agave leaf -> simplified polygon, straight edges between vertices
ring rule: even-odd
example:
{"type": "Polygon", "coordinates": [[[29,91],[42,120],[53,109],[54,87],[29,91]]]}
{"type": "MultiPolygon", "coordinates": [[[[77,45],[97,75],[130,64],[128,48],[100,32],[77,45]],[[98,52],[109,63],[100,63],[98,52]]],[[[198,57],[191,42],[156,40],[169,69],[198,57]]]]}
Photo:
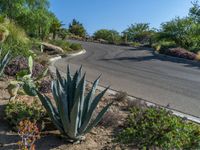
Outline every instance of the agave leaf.
{"type": "Polygon", "coordinates": [[[56,103],[56,105],[59,112],[60,107],[59,102],[60,104],[60,100],[58,90],[60,90],[56,88],[60,86],[56,85],[58,84],[58,82],[56,79],[54,82],[53,80],[51,84],[52,94],[56,103]]]}
{"type": "Polygon", "coordinates": [[[68,64],[67,69],[67,82],[66,80],[67,84],[65,85],[67,85],[65,89],[66,95],[67,93],[68,107],[69,109],[68,112],[69,110],[68,114],[70,114],[71,109],[73,105],[72,98],[72,93],[71,95],[72,91],[72,79],[70,73],[70,67],[68,64]]]}
{"type": "Polygon", "coordinates": [[[64,130],[60,121],[60,118],[57,116],[59,116],[57,111],[56,110],[48,97],[44,95],[44,96],[37,91],[37,94],[43,105],[47,111],[47,112],[49,115],[54,124],[61,133],[64,133],[64,130]]]}
{"type": "Polygon", "coordinates": [[[94,81],[94,82],[91,89],[87,95],[86,95],[83,106],[83,111],[82,120],[86,120],[87,113],[89,110],[91,103],[91,102],[93,98],[93,96],[96,90],[96,88],[99,82],[100,76],[94,81]]]}
{"type": "Polygon", "coordinates": [[[1,76],[4,70],[4,69],[10,60],[11,57],[10,52],[6,52],[8,53],[3,57],[2,61],[0,61],[0,76],[1,76]]]}
{"type": "Polygon", "coordinates": [[[60,83],[63,87],[64,86],[63,83],[63,79],[60,73],[56,67],[56,75],[57,79],[60,83]]]}
{"type": "Polygon", "coordinates": [[[80,133],[81,133],[87,128],[89,124],[93,113],[99,102],[109,88],[110,87],[107,88],[95,97],[91,105],[87,114],[87,116],[85,120],[84,120],[82,125],[80,129],[80,133]]]}
{"type": "Polygon", "coordinates": [[[28,60],[29,70],[31,75],[32,75],[33,67],[33,60],[32,56],[29,56],[28,60]]]}
{"type": "Polygon", "coordinates": [[[85,86],[85,81],[86,83],[85,79],[86,73],[85,73],[82,78],[77,89],[78,90],[80,90],[80,108],[78,116],[79,116],[78,128],[80,128],[80,127],[82,123],[82,119],[83,113],[84,107],[83,109],[84,105],[84,100],[85,86]]]}
{"type": "Polygon", "coordinates": [[[87,127],[83,133],[84,134],[85,134],[91,131],[91,129],[97,125],[101,120],[102,118],[109,108],[113,103],[112,101],[111,103],[104,107],[101,112],[100,112],[92,123],[87,127]]]}
{"type": "Polygon", "coordinates": [[[58,81],[53,81],[52,84],[52,92],[55,102],[56,100],[57,109],[58,109],[62,124],[63,124],[63,127],[66,133],[69,131],[69,127],[70,123],[68,111],[68,101],[66,99],[66,95],[62,93],[62,87],[58,81]]]}
{"type": "Polygon", "coordinates": [[[70,108],[69,112],[70,110],[70,113],[74,105],[74,101],[75,93],[77,87],[78,81],[77,83],[78,77],[78,71],[75,72],[77,73],[75,73],[69,88],[69,92],[68,90],[69,94],[70,99],[69,97],[70,103],[69,110],[70,108]]]}
{"type": "Polygon", "coordinates": [[[82,111],[81,104],[83,100],[82,94],[83,95],[85,88],[85,75],[84,75],[79,83],[77,88],[75,92],[75,103],[73,107],[70,115],[71,121],[71,132],[73,132],[72,135],[76,136],[78,135],[78,131],[77,131],[80,119],[80,115],[79,112],[82,111]]]}
{"type": "Polygon", "coordinates": [[[67,80],[70,84],[72,80],[70,70],[70,66],[68,64],[67,69],[67,80]]]}

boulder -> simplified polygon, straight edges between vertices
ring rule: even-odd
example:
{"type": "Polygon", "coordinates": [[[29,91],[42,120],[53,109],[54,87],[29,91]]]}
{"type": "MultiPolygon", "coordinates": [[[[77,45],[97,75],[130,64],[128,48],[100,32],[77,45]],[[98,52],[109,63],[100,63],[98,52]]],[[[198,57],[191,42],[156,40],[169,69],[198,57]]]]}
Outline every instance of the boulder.
{"type": "Polygon", "coordinates": [[[45,51],[49,52],[47,51],[52,52],[53,51],[59,53],[63,53],[64,51],[62,48],[51,44],[50,43],[42,42],[41,44],[42,46],[42,50],[45,51]]]}

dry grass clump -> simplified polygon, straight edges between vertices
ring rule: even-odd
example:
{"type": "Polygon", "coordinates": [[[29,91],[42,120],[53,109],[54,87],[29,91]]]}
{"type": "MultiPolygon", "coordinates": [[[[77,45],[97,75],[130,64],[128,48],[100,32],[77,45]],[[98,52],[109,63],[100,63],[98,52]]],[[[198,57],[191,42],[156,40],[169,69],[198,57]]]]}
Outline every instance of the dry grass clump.
{"type": "Polygon", "coordinates": [[[114,100],[120,102],[122,102],[126,100],[128,96],[127,92],[122,91],[118,91],[120,92],[116,93],[115,97],[114,95],[114,100]]]}

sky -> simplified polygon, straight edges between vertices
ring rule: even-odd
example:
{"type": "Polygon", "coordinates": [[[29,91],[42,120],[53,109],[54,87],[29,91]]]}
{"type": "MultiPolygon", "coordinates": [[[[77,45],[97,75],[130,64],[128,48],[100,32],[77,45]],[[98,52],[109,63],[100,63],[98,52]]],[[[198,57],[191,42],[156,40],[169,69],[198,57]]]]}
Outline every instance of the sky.
{"type": "Polygon", "coordinates": [[[93,34],[96,30],[103,29],[114,29],[120,32],[124,31],[129,25],[136,23],[150,23],[151,27],[159,28],[161,23],[168,21],[177,16],[183,17],[187,15],[190,7],[192,7],[191,0],[50,0],[51,5],[50,10],[55,13],[55,15],[65,24],[66,28],[74,18],[81,22],[84,26],[89,34],[93,34]]]}

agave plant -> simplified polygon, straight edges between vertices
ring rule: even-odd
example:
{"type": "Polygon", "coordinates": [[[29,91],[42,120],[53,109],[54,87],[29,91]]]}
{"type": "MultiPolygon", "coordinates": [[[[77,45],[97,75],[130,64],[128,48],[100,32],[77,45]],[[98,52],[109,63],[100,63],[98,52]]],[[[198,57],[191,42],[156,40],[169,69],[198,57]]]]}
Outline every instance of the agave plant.
{"type": "Polygon", "coordinates": [[[11,57],[10,52],[6,52],[8,53],[4,56],[1,56],[1,51],[2,51],[0,48],[0,77],[3,73],[4,69],[10,60],[11,57]]]}
{"type": "Polygon", "coordinates": [[[97,125],[112,103],[109,104],[102,109],[98,114],[95,119],[91,121],[92,115],[101,99],[105,93],[109,89],[107,88],[96,96],[94,96],[100,77],[95,80],[92,87],[87,95],[85,95],[85,88],[86,84],[85,77],[85,73],[82,77],[82,68],[76,71],[76,72],[72,78],[70,74],[69,66],[68,66],[66,78],[62,78],[58,70],[56,70],[56,79],[52,83],[51,88],[55,103],[56,106],[53,105],[51,101],[48,97],[37,92],[38,96],[53,122],[62,135],[68,139],[69,141],[74,142],[82,140],[85,138],[85,134],[91,131],[92,128],[97,125]]]}

